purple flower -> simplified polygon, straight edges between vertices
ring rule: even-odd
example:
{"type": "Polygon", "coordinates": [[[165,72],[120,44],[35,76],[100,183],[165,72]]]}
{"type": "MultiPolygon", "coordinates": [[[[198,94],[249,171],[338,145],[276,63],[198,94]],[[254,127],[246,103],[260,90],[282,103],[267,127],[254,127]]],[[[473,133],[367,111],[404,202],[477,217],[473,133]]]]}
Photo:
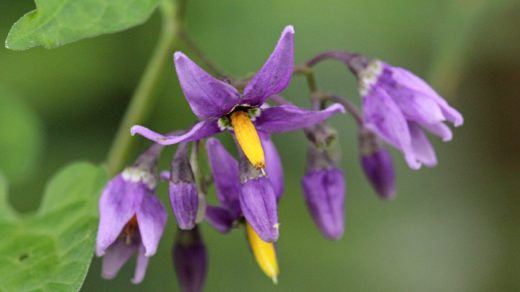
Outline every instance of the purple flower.
{"type": "Polygon", "coordinates": [[[182,53],[178,52],[174,54],[174,62],[182,90],[192,110],[200,121],[184,134],[178,135],[162,135],[138,125],[132,127],[131,131],[132,135],[138,134],[163,145],[169,145],[206,138],[225,130],[232,130],[245,155],[256,168],[261,169],[266,168],[264,152],[258,132],[265,134],[286,132],[311,126],[322,121],[339,112],[344,112],[344,108],[340,104],[335,104],[322,111],[310,111],[291,105],[286,105],[271,107],[263,107],[264,103],[269,96],[279,93],[288,86],[293,72],[294,62],[294,30],[292,26],[286,26],[274,50],[264,65],[249,82],[242,93],[227,83],[216,79],[199,67],[182,53]]]}
{"type": "Polygon", "coordinates": [[[151,167],[154,165],[158,147],[154,145],[140,157],[134,166],[126,168],[123,172],[112,179],[104,189],[99,203],[100,219],[96,244],[96,253],[99,257],[103,256],[102,274],[104,278],[110,279],[115,277],[120,269],[133,254],[137,252],[137,261],[135,273],[132,282],[138,284],[144,279],[149,257],[155,254],[157,247],[165,226],[167,217],[165,209],[161,203],[155,196],[156,179],[151,167]]]}
{"type": "Polygon", "coordinates": [[[197,214],[199,207],[199,198],[194,176],[189,159],[187,150],[188,146],[186,143],[180,143],[176,153],[171,164],[171,177],[169,183],[170,202],[179,227],[180,229],[187,230],[194,228],[196,224],[197,214]]]}
{"type": "Polygon", "coordinates": [[[372,185],[379,196],[384,199],[393,199],[396,193],[394,169],[391,156],[387,149],[381,148],[371,153],[363,154],[361,157],[361,162],[364,173],[372,185]]]}
{"type": "Polygon", "coordinates": [[[424,81],[405,69],[391,66],[378,60],[372,60],[364,68],[357,72],[360,90],[363,100],[364,123],[367,128],[374,132],[386,142],[400,150],[404,155],[409,167],[413,169],[419,169],[422,164],[431,167],[436,165],[437,161],[434,150],[423,130],[427,130],[445,141],[450,141],[452,137],[452,132],[444,122],[450,122],[457,126],[463,125],[463,116],[453,108],[424,81]]]}
{"type": "Polygon", "coordinates": [[[324,237],[331,240],[338,240],[344,235],[344,212],[345,188],[344,173],[338,168],[334,167],[332,168],[320,169],[307,171],[301,182],[304,194],[304,197],[310,213],[315,223],[324,237]]]}
{"type": "MultiPolygon", "coordinates": [[[[271,173],[267,173],[268,177],[264,176],[257,170],[246,160],[242,159],[240,166],[238,162],[231,156],[220,142],[214,138],[209,138],[206,144],[210,167],[212,171],[216,189],[217,198],[220,203],[219,207],[209,205],[206,209],[206,220],[216,229],[224,233],[229,231],[237,219],[243,214],[248,221],[263,240],[268,241],[272,241],[276,240],[278,236],[277,221],[277,212],[276,199],[280,194],[274,189],[270,180],[271,173]]],[[[266,157],[272,157],[276,156],[270,152],[274,149],[269,140],[262,140],[265,145],[271,145],[266,148],[266,157]]],[[[267,166],[271,164],[271,160],[267,160],[267,166]]],[[[272,170],[268,166],[266,171],[272,170]]]]}
{"type": "Polygon", "coordinates": [[[181,292],[199,292],[203,291],[204,284],[207,272],[207,253],[205,245],[197,228],[188,231],[182,230],[178,230],[175,243],[172,250],[173,261],[179,284],[181,292]]]}

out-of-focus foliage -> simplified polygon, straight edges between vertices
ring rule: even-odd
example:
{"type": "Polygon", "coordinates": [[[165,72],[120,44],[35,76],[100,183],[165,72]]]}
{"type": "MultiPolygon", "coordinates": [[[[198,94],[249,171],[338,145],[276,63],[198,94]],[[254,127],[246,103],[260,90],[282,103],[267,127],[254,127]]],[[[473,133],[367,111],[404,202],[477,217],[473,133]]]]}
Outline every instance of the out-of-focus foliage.
{"type": "Polygon", "coordinates": [[[29,179],[34,173],[37,161],[40,155],[42,141],[41,126],[39,120],[34,113],[25,103],[20,97],[4,87],[0,85],[0,151],[1,155],[0,164],[0,172],[4,174],[10,181],[17,182],[29,179]]]}
{"type": "Polygon", "coordinates": [[[46,48],[52,48],[85,38],[123,30],[141,23],[147,20],[156,7],[159,0],[112,0],[108,1],[102,0],[35,0],[36,9],[26,14],[14,24],[6,40],[6,47],[13,50],[23,50],[38,46],[42,46],[46,48]]]}
{"type": "Polygon", "coordinates": [[[0,291],[74,291],[80,288],[84,280],[92,258],[94,246],[97,222],[97,202],[101,188],[106,181],[106,174],[102,168],[85,163],[76,163],[65,168],[50,181],[46,189],[41,207],[35,214],[25,215],[19,214],[10,207],[7,201],[7,184],[5,180],[0,178],[0,262],[0,291]]]}

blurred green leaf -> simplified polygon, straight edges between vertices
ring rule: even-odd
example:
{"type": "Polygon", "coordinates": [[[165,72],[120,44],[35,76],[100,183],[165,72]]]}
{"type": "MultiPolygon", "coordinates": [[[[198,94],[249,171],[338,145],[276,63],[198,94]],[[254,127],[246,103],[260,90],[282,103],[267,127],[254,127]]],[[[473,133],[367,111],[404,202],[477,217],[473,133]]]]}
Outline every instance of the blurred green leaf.
{"type": "Polygon", "coordinates": [[[54,177],[47,186],[41,208],[36,214],[25,216],[20,216],[13,212],[7,202],[6,185],[5,180],[0,179],[0,233],[2,237],[0,244],[0,291],[77,291],[82,285],[92,258],[97,224],[97,201],[100,191],[106,180],[106,173],[102,168],[85,163],[75,163],[65,168],[54,177]]]}
{"type": "Polygon", "coordinates": [[[0,160],[0,169],[11,182],[18,182],[33,174],[40,151],[42,140],[42,135],[40,129],[39,121],[34,112],[24,104],[18,96],[6,89],[0,86],[0,134],[0,153],[4,154],[0,160]]]}
{"type": "Polygon", "coordinates": [[[37,9],[26,14],[13,25],[6,39],[6,47],[13,50],[23,50],[38,46],[42,46],[46,48],[53,48],[82,39],[124,30],[142,23],[148,19],[156,7],[159,0],[112,0],[108,1],[102,0],[49,0],[43,1],[35,0],[37,9]]]}

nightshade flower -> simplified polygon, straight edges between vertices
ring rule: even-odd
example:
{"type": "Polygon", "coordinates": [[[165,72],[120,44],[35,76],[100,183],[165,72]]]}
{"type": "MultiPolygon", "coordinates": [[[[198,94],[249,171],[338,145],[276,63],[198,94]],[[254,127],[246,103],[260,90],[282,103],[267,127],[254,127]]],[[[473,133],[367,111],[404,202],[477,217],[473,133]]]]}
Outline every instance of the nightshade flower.
{"type": "Polygon", "coordinates": [[[183,230],[178,230],[177,233],[175,243],[172,250],[172,258],[181,291],[186,292],[199,292],[203,291],[205,281],[207,272],[207,250],[197,227],[189,231],[183,230]]]}
{"type": "MultiPolygon", "coordinates": [[[[214,138],[207,139],[206,145],[210,167],[212,171],[215,185],[217,198],[221,206],[207,206],[206,213],[206,219],[217,230],[224,233],[228,232],[236,221],[243,215],[253,227],[260,237],[266,241],[275,241],[278,236],[277,221],[276,198],[280,196],[280,189],[276,190],[270,181],[271,177],[276,177],[276,174],[271,175],[269,166],[272,161],[268,159],[266,163],[267,177],[262,174],[243,158],[240,164],[235,160],[218,140],[214,138]]],[[[266,157],[276,157],[272,152],[275,146],[266,147],[266,157]]]]}
{"type": "Polygon", "coordinates": [[[419,169],[422,164],[431,167],[437,164],[435,153],[423,130],[426,130],[446,141],[450,141],[453,137],[450,128],[443,122],[450,122],[457,126],[463,125],[463,116],[453,108],[424,81],[407,70],[389,65],[378,60],[369,60],[359,55],[357,63],[365,65],[359,70],[354,70],[357,74],[360,92],[363,100],[364,123],[366,128],[374,132],[386,142],[400,150],[404,155],[407,163],[411,169],[419,169]]]}
{"type": "Polygon", "coordinates": [[[268,107],[263,106],[267,98],[282,91],[288,86],[293,72],[294,62],[294,30],[292,26],[287,26],[283,31],[277,45],[265,64],[249,82],[241,94],[229,84],[211,76],[179,51],[174,54],[174,62],[181,87],[192,110],[200,121],[184,134],[180,135],[162,135],[138,125],[132,127],[131,131],[132,135],[138,134],[163,145],[168,145],[207,138],[225,130],[232,130],[240,147],[250,162],[258,169],[266,168],[264,150],[258,132],[265,134],[286,132],[308,127],[322,121],[339,112],[344,112],[344,108],[340,104],[335,104],[322,111],[311,111],[291,105],[268,107]]]}
{"type": "Polygon", "coordinates": [[[180,229],[187,230],[194,228],[196,224],[197,214],[199,207],[199,198],[194,176],[188,156],[188,147],[187,143],[180,143],[171,164],[171,177],[169,181],[169,186],[170,202],[179,227],[180,229]]]}
{"type": "Polygon", "coordinates": [[[136,284],[141,282],[144,278],[148,262],[148,258],[155,254],[157,247],[165,226],[167,217],[166,211],[162,204],[155,196],[156,181],[155,174],[155,163],[162,146],[156,144],[140,156],[134,165],[127,168],[108,183],[103,191],[99,204],[100,218],[96,244],[96,253],[99,257],[103,256],[102,274],[104,278],[110,279],[115,277],[120,269],[129,259],[137,251],[137,260],[135,273],[132,282],[136,284]]]}

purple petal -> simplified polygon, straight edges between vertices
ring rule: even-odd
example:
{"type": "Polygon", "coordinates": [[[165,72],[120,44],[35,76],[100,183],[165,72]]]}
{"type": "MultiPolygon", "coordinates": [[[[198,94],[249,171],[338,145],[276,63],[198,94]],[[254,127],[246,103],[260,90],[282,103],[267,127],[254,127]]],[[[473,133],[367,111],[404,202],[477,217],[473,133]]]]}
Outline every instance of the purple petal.
{"type": "Polygon", "coordinates": [[[420,127],[420,126],[414,123],[410,122],[408,126],[409,126],[410,132],[412,139],[412,147],[415,154],[417,160],[427,166],[432,167],[436,165],[437,161],[435,153],[433,148],[431,144],[427,138],[424,132],[420,127]]]}
{"type": "Polygon", "coordinates": [[[234,222],[237,218],[230,213],[227,209],[219,207],[208,205],[206,209],[205,217],[209,224],[218,231],[222,233],[228,233],[233,226],[234,222]]]}
{"type": "Polygon", "coordinates": [[[405,118],[422,124],[432,124],[441,122],[445,120],[445,118],[438,104],[432,99],[423,95],[418,95],[408,89],[404,89],[390,89],[389,93],[400,109],[405,118]]]}
{"type": "Polygon", "coordinates": [[[278,200],[280,199],[283,193],[284,189],[284,177],[282,163],[276,147],[272,141],[267,134],[260,132],[260,136],[263,149],[265,154],[266,168],[266,172],[271,182],[273,189],[278,200]]]}
{"type": "Polygon", "coordinates": [[[145,255],[145,249],[143,245],[140,245],[137,255],[136,265],[135,269],[134,276],[131,281],[133,284],[137,284],[141,283],[145,276],[149,260],[149,259],[150,258],[145,255]]]}
{"type": "Polygon", "coordinates": [[[227,83],[214,78],[198,66],[181,52],[176,52],[174,55],[175,66],[180,84],[186,98],[194,114],[202,120],[221,117],[230,111],[239,101],[240,96],[236,89],[227,83]]]}
{"type": "Polygon", "coordinates": [[[97,236],[96,251],[97,256],[103,256],[106,250],[119,236],[123,228],[135,214],[137,207],[141,202],[143,195],[149,192],[148,188],[144,184],[125,181],[121,174],[109,181],[102,194],[99,203],[100,219],[98,232],[97,236]]]}
{"type": "Polygon", "coordinates": [[[294,30],[293,26],[287,26],[283,31],[279,40],[275,48],[266,62],[263,66],[251,80],[247,85],[244,91],[244,96],[240,103],[247,104],[254,106],[259,106],[264,103],[267,97],[282,91],[288,86],[292,76],[294,65],[294,30]]]}
{"type": "Polygon", "coordinates": [[[396,82],[428,97],[432,98],[441,108],[443,114],[448,121],[452,122],[455,126],[459,126],[463,124],[463,118],[461,114],[456,110],[450,106],[448,104],[444,99],[423,80],[404,68],[389,66],[391,65],[387,65],[392,71],[392,76],[396,82]]]}
{"type": "Polygon", "coordinates": [[[107,249],[102,261],[102,277],[106,279],[113,279],[117,275],[119,271],[122,267],[129,259],[138,248],[138,244],[127,244],[122,240],[118,240],[107,249]]]}
{"type": "Polygon", "coordinates": [[[195,183],[175,182],[170,182],[169,186],[170,202],[179,227],[180,229],[187,230],[194,228],[196,224],[196,220],[198,208],[199,204],[198,193],[195,183]]]}
{"type": "Polygon", "coordinates": [[[273,242],[277,240],[279,235],[278,224],[278,219],[276,197],[270,181],[267,177],[261,177],[249,180],[242,184],[240,196],[240,203],[244,216],[248,222],[262,239],[267,242],[273,242]]]}
{"type": "Polygon", "coordinates": [[[216,120],[211,120],[209,121],[202,121],[195,124],[189,131],[184,134],[178,135],[164,135],[160,134],[140,125],[136,125],[131,128],[131,135],[137,134],[162,145],[170,145],[182,142],[187,142],[199,140],[216,134],[221,131],[216,120]]]}
{"type": "Polygon", "coordinates": [[[311,215],[314,221],[319,228],[320,232],[328,239],[333,240],[338,240],[344,235],[344,219],[345,183],[343,173],[340,169],[334,168],[329,169],[315,170],[306,173],[301,182],[304,193],[305,199],[311,215]]]}
{"type": "Polygon", "coordinates": [[[421,126],[423,127],[435,135],[441,138],[445,142],[451,141],[453,137],[453,135],[451,129],[446,125],[442,123],[437,123],[435,124],[422,124],[421,126]]]}
{"type": "Polygon", "coordinates": [[[384,199],[390,199],[394,198],[396,193],[395,180],[394,168],[391,156],[388,150],[384,148],[381,148],[370,154],[361,155],[361,162],[363,170],[366,176],[378,195],[384,199]]]}
{"type": "Polygon", "coordinates": [[[268,133],[276,133],[292,131],[312,126],[321,122],[329,118],[336,113],[344,113],[345,111],[343,106],[339,104],[334,104],[321,111],[312,111],[291,105],[284,105],[272,107],[265,109],[263,109],[261,114],[254,122],[258,130],[268,133]]]}
{"type": "Polygon", "coordinates": [[[240,179],[238,163],[218,140],[214,138],[209,138],[206,143],[206,148],[209,162],[215,185],[217,197],[220,203],[235,214],[240,213],[239,197],[240,189],[240,179]]]}
{"type": "Polygon", "coordinates": [[[145,255],[149,257],[155,254],[158,245],[166,224],[167,214],[165,209],[161,202],[157,199],[155,195],[150,194],[143,197],[142,203],[136,214],[142,242],[146,251],[145,255]]]}
{"type": "Polygon", "coordinates": [[[421,164],[417,162],[411,147],[411,138],[407,123],[398,107],[390,96],[384,91],[378,88],[373,88],[369,94],[363,97],[363,114],[365,127],[374,132],[382,139],[386,142],[400,150],[405,156],[405,160],[412,169],[419,169],[421,164]]]}

